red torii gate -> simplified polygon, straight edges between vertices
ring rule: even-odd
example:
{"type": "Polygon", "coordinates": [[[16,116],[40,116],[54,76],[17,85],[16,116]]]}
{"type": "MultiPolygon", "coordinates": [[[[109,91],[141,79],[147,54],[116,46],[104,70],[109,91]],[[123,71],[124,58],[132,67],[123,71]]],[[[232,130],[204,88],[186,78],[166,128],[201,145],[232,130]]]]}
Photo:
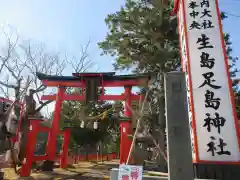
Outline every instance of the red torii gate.
{"type": "MultiPolygon", "coordinates": [[[[145,74],[137,75],[115,75],[115,72],[111,72],[107,73],[73,73],[73,76],[51,76],[40,73],[37,73],[37,77],[42,81],[43,85],[50,87],[58,87],[58,92],[54,95],[46,95],[42,96],[42,100],[56,100],[55,108],[53,116],[52,125],[52,130],[50,133],[47,146],[47,152],[49,160],[54,161],[56,153],[56,137],[58,133],[59,129],[59,123],[62,104],[64,100],[84,101],[87,97],[82,92],[82,95],[76,94],[65,94],[65,87],[71,87],[82,88],[86,90],[86,93],[94,89],[94,84],[92,87],[88,85],[90,80],[91,81],[97,80],[95,86],[95,88],[116,87],[124,87],[125,90],[123,94],[119,95],[105,95],[103,90],[101,95],[97,97],[97,100],[103,101],[108,100],[118,100],[125,101],[125,106],[124,115],[130,119],[131,119],[132,115],[132,111],[128,108],[132,106],[132,101],[137,101],[141,99],[140,95],[136,95],[132,94],[132,86],[140,86],[144,87],[148,85],[149,76],[145,74]],[[90,88],[87,91],[86,88],[90,88]]],[[[132,121],[131,120],[127,121],[120,121],[120,136],[121,134],[120,143],[120,163],[126,163],[132,141],[128,136],[128,135],[132,134],[132,121]]],[[[92,91],[96,93],[98,91],[92,91]]]]}

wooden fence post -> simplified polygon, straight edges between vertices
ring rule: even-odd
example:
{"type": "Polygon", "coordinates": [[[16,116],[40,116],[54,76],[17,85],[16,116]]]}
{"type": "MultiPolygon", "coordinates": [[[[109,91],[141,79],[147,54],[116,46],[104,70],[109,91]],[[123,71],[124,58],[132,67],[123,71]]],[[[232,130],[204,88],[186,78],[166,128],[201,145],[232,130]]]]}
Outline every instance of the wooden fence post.
{"type": "Polygon", "coordinates": [[[166,114],[167,137],[168,155],[168,164],[169,180],[193,180],[194,178],[193,170],[192,157],[191,145],[188,114],[187,97],[187,91],[186,86],[185,73],[181,72],[171,72],[165,74],[165,92],[166,114]]]}

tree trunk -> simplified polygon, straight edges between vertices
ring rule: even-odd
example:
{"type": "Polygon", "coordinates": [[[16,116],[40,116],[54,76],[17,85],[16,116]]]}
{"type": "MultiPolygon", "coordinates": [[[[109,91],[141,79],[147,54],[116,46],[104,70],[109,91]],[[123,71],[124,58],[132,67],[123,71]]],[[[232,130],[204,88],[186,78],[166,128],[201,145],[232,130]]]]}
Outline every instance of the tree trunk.
{"type": "MultiPolygon", "coordinates": [[[[18,163],[20,162],[20,164],[23,160],[26,152],[25,153],[26,148],[27,140],[26,134],[28,133],[29,126],[24,119],[24,115],[22,118],[22,123],[19,132],[19,142],[16,144],[15,145],[17,149],[16,148],[18,163]]],[[[18,82],[19,86],[14,88],[14,91],[16,100],[16,104],[19,104],[20,100],[20,85],[21,81],[18,82]]],[[[20,117],[21,107],[17,105],[14,105],[14,113],[17,119],[19,124],[20,117]]]]}
{"type": "MultiPolygon", "coordinates": [[[[18,157],[20,162],[22,162],[26,156],[26,148],[28,140],[28,134],[30,126],[30,123],[29,116],[35,116],[36,112],[36,103],[33,97],[33,90],[30,89],[29,94],[29,95],[24,98],[26,107],[24,112],[22,116],[22,120],[20,128],[19,146],[18,157]]],[[[19,92],[20,94],[20,89],[15,89],[15,96],[18,97],[19,92]]],[[[20,117],[20,112],[16,111],[18,109],[15,109],[15,113],[18,114],[18,112],[20,117]]]]}
{"type": "MultiPolygon", "coordinates": [[[[18,120],[20,118],[20,114],[21,108],[20,106],[14,106],[14,112],[18,120]]],[[[20,96],[19,98],[20,92],[20,87],[14,89],[15,93],[15,97],[18,98],[16,100],[18,101],[15,103],[19,104],[20,96]]]]}
{"type": "MultiPolygon", "coordinates": [[[[165,132],[166,126],[165,109],[165,99],[163,96],[160,100],[160,109],[159,116],[155,118],[157,118],[157,125],[156,129],[159,131],[154,133],[157,133],[154,136],[154,137],[159,145],[159,146],[164,152],[165,154],[166,146],[166,139],[165,132]]],[[[161,172],[167,172],[167,163],[164,158],[160,153],[157,159],[157,163],[161,172]]]]}
{"type": "MultiPolygon", "coordinates": [[[[166,137],[165,133],[166,127],[165,106],[165,96],[163,95],[162,94],[158,101],[159,103],[159,110],[158,117],[156,117],[156,121],[154,122],[153,135],[154,139],[155,139],[159,146],[164,152],[165,154],[166,146],[166,137]]],[[[161,172],[167,172],[167,163],[164,158],[160,153],[157,159],[157,163],[161,172]]],[[[160,90],[160,93],[164,92],[164,73],[159,73],[159,81],[157,85],[159,90],[160,90]]],[[[163,72],[163,71],[164,70],[160,71],[163,72]]]]}
{"type": "Polygon", "coordinates": [[[22,162],[26,155],[26,149],[28,138],[28,134],[29,130],[30,122],[27,115],[25,113],[22,118],[22,122],[20,130],[19,145],[19,151],[18,158],[20,162],[22,162]]]}

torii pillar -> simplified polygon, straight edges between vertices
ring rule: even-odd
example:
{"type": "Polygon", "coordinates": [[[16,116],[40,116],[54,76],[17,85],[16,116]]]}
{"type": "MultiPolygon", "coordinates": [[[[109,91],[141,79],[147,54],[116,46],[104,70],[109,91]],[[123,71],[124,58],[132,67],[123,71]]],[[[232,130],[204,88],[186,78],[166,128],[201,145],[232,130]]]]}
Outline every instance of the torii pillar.
{"type": "Polygon", "coordinates": [[[63,97],[65,92],[65,88],[63,87],[58,87],[58,92],[56,97],[55,108],[53,115],[52,126],[52,131],[50,131],[48,141],[47,148],[48,160],[53,161],[55,160],[57,145],[57,135],[59,131],[59,124],[61,112],[63,100],[63,97]]]}
{"type": "Polygon", "coordinates": [[[132,139],[129,137],[127,136],[132,135],[132,119],[131,121],[132,115],[132,111],[130,107],[132,106],[132,88],[131,86],[127,86],[126,85],[124,94],[126,98],[124,108],[124,115],[126,118],[126,120],[121,121],[120,124],[120,160],[120,164],[126,164],[130,149],[132,143],[132,139]]]}

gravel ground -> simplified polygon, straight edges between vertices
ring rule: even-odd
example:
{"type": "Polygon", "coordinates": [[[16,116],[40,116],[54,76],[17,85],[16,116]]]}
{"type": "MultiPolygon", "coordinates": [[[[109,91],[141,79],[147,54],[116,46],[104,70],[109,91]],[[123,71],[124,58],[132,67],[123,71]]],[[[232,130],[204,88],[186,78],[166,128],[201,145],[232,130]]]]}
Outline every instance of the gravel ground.
{"type": "MultiPolygon", "coordinates": [[[[60,180],[70,180],[74,179],[81,180],[88,180],[86,179],[93,180],[102,180],[109,179],[109,171],[110,169],[118,166],[118,162],[116,161],[112,161],[114,162],[105,162],[102,164],[95,164],[88,162],[82,162],[76,165],[74,165],[75,167],[74,168],[70,168],[66,170],[61,169],[57,169],[56,168],[54,172],[48,173],[44,172],[32,173],[30,178],[25,178],[25,179],[29,179],[34,180],[34,179],[43,180],[55,180],[53,179],[60,180]]],[[[15,180],[19,179],[20,180],[13,171],[13,169],[8,168],[3,171],[5,171],[5,175],[4,179],[7,180],[15,180]]],[[[20,178],[23,179],[24,179],[24,178],[20,178]]]]}

